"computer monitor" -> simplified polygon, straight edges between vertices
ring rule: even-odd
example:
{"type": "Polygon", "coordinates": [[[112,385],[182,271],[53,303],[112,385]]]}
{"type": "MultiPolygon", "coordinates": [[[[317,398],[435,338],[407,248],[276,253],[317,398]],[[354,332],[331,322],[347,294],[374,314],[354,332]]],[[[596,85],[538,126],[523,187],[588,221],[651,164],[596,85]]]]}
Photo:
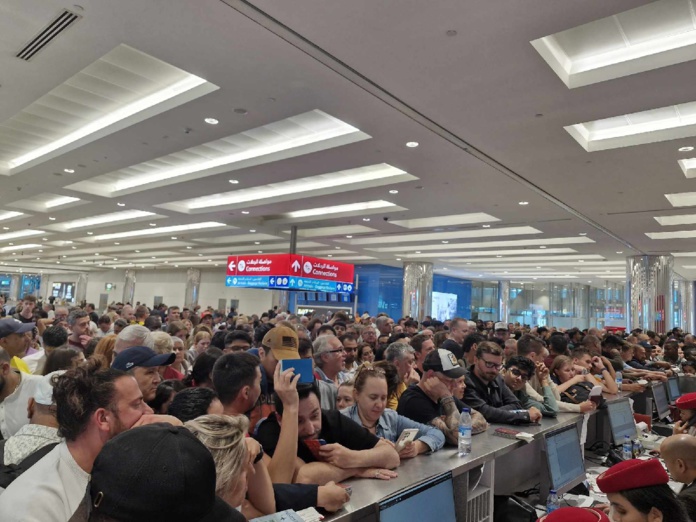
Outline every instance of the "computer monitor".
{"type": "Polygon", "coordinates": [[[655,408],[657,411],[657,415],[659,419],[663,419],[669,416],[670,413],[669,402],[665,385],[663,382],[661,382],[652,384],[652,391],[655,408]]]}
{"type": "Polygon", "coordinates": [[[586,480],[586,473],[577,424],[573,424],[544,434],[544,442],[542,450],[542,470],[540,484],[540,498],[546,498],[550,490],[554,490],[561,495],[586,480]]]}
{"type": "Polygon", "coordinates": [[[627,398],[625,399],[609,402],[607,407],[612,434],[613,444],[620,447],[623,443],[627,434],[632,441],[636,436],[637,430],[630,401],[627,398]]]}
{"type": "Polygon", "coordinates": [[[439,522],[456,522],[456,517],[452,477],[451,472],[447,472],[418,485],[404,490],[382,501],[378,505],[379,514],[377,519],[381,522],[402,522],[406,520],[431,520],[439,522]]]}
{"type": "Polygon", "coordinates": [[[682,394],[679,387],[679,377],[672,377],[668,379],[668,387],[667,385],[668,390],[670,403],[674,403],[682,394]]]}

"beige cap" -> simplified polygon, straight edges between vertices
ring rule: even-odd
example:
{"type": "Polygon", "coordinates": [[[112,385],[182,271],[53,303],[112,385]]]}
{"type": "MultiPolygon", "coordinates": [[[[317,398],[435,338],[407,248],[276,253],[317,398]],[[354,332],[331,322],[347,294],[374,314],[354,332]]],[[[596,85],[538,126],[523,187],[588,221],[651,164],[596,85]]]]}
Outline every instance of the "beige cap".
{"type": "Polygon", "coordinates": [[[300,359],[298,348],[299,344],[297,333],[291,328],[284,326],[276,326],[269,331],[264,337],[262,341],[262,346],[271,350],[276,360],[300,359]]]}

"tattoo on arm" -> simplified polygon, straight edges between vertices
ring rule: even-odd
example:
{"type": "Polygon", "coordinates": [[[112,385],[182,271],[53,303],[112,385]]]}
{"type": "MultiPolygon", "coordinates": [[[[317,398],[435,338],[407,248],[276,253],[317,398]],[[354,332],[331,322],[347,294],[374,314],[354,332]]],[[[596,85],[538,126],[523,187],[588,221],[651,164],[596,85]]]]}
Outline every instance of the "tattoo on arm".
{"type": "Polygon", "coordinates": [[[444,419],[439,417],[433,420],[431,424],[441,430],[445,436],[447,442],[451,444],[458,444],[458,435],[460,416],[454,401],[452,398],[446,399],[441,402],[444,414],[444,419]]]}

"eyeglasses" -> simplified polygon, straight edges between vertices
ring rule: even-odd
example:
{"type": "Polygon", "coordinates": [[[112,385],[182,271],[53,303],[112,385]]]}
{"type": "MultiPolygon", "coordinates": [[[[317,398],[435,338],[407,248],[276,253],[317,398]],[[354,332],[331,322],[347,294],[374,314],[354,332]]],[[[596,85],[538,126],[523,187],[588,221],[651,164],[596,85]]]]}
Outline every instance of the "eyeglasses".
{"type": "Polygon", "coordinates": [[[486,368],[499,370],[504,365],[501,363],[496,363],[484,360],[485,359],[479,359],[485,364],[486,368]]]}
{"type": "Polygon", "coordinates": [[[520,371],[520,370],[516,368],[512,368],[509,370],[514,376],[519,377],[524,381],[528,381],[530,377],[526,374],[520,371]]]}
{"type": "Polygon", "coordinates": [[[344,348],[340,348],[340,349],[331,350],[324,352],[327,353],[341,353],[341,352],[345,353],[345,349],[344,348]]]}

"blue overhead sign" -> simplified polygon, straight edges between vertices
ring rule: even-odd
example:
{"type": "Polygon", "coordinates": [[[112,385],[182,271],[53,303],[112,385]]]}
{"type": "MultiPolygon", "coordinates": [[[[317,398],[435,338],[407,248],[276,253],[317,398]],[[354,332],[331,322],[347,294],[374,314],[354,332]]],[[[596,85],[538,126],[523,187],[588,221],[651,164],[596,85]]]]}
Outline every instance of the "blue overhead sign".
{"type": "Polygon", "coordinates": [[[267,288],[270,286],[269,281],[269,277],[263,276],[226,276],[226,287],[231,287],[263,288],[267,288]]]}

